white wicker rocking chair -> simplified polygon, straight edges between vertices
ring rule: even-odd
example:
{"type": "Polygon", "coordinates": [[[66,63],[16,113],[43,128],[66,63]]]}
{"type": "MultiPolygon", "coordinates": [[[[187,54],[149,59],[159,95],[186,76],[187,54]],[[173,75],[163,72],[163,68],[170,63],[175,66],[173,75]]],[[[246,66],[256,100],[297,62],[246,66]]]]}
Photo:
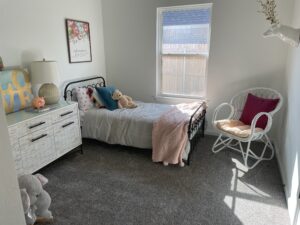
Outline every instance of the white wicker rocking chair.
{"type": "Polygon", "coordinates": [[[223,103],[216,108],[214,112],[212,122],[213,126],[220,134],[214,144],[212,148],[212,152],[217,153],[226,148],[232,149],[241,153],[243,158],[245,167],[249,169],[253,169],[257,164],[263,160],[271,160],[274,156],[274,148],[267,134],[270,130],[272,125],[272,118],[275,113],[279,111],[283,103],[283,99],[281,94],[275,90],[268,88],[263,88],[259,87],[246,90],[236,95],[231,99],[230,103],[223,103]],[[248,92],[258,97],[269,99],[280,99],[275,109],[269,113],[263,112],[257,114],[252,121],[251,126],[246,127],[244,135],[235,135],[234,133],[225,131],[218,126],[219,122],[224,120],[217,120],[220,110],[225,107],[229,107],[231,111],[229,115],[225,120],[234,120],[239,124],[239,119],[241,115],[248,95],[248,92]],[[251,141],[261,141],[265,144],[260,155],[255,153],[251,149],[251,141]],[[259,118],[264,115],[267,116],[268,120],[267,125],[264,129],[256,128],[256,124],[259,118]],[[266,157],[265,154],[268,148],[271,152],[271,156],[266,157]],[[254,163],[250,166],[248,160],[250,158],[254,159],[254,163]],[[243,142],[247,143],[246,148],[242,145],[242,141],[243,142]],[[234,139],[236,143],[232,143],[234,139]]]}

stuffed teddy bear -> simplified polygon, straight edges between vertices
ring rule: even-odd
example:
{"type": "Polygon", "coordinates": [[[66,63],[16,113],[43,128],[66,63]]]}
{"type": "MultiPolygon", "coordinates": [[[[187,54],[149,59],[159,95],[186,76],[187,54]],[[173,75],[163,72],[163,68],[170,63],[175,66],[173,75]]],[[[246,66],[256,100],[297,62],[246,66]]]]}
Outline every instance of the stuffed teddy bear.
{"type": "MultiPolygon", "coordinates": [[[[51,202],[51,198],[47,192],[43,189],[43,187],[47,182],[48,184],[48,179],[40,174],[35,174],[37,175],[23,175],[18,178],[19,186],[22,191],[23,188],[23,196],[24,194],[24,189],[25,189],[29,199],[30,205],[30,209],[28,211],[27,208],[28,207],[24,207],[24,212],[26,215],[26,211],[30,212],[32,219],[36,218],[36,221],[41,220],[46,221],[44,220],[52,221],[53,217],[51,211],[49,211],[49,209],[51,202]]],[[[31,224],[32,220],[28,220],[27,224],[31,224]]]]}
{"type": "Polygon", "coordinates": [[[132,98],[126,95],[124,95],[117,89],[116,89],[113,94],[112,97],[113,100],[117,100],[118,102],[118,108],[135,108],[138,106],[133,102],[132,98]]]}

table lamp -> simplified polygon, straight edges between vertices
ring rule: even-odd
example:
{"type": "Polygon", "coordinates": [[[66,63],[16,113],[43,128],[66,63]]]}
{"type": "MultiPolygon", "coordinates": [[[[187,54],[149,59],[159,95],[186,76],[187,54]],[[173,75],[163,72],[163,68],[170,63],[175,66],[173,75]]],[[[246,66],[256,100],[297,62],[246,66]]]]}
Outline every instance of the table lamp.
{"type": "Polygon", "coordinates": [[[59,101],[60,97],[59,88],[54,84],[59,82],[59,76],[58,67],[56,61],[46,61],[44,58],[43,61],[35,61],[31,63],[31,83],[34,85],[43,85],[39,88],[38,95],[40,97],[44,97],[46,105],[49,105],[57,103],[59,101]]]}

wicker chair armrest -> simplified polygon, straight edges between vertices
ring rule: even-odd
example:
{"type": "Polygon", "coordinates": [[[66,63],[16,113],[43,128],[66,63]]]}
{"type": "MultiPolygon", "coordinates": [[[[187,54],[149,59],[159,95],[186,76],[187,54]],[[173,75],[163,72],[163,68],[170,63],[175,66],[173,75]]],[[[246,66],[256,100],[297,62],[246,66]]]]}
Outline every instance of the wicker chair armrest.
{"type": "Polygon", "coordinates": [[[217,119],[219,113],[221,109],[227,106],[229,106],[231,111],[230,112],[229,116],[226,118],[224,119],[231,119],[233,117],[234,113],[234,109],[233,105],[232,105],[228,103],[223,103],[219,105],[214,111],[212,119],[212,123],[214,123],[217,119]]]}
{"type": "Polygon", "coordinates": [[[261,112],[257,114],[253,119],[251,123],[251,135],[249,136],[253,136],[255,134],[255,130],[257,122],[262,116],[267,116],[268,119],[267,124],[263,132],[265,133],[269,132],[270,128],[271,130],[272,122],[272,117],[270,113],[265,112],[261,112]]]}

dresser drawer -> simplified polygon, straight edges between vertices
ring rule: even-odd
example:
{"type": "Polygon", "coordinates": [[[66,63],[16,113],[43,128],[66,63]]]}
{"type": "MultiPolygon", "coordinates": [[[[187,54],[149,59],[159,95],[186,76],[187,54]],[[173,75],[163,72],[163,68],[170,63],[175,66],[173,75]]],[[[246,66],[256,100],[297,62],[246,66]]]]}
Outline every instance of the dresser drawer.
{"type": "Polygon", "coordinates": [[[35,172],[81,144],[81,133],[78,114],[78,103],[61,101],[50,110],[42,113],[34,113],[28,110],[21,110],[17,112],[9,114],[6,117],[12,149],[11,149],[15,163],[15,167],[18,175],[25,174],[30,174],[35,172]]]}
{"type": "Polygon", "coordinates": [[[23,168],[22,162],[22,158],[20,150],[19,145],[18,143],[14,144],[13,144],[11,149],[12,151],[13,156],[15,164],[15,168],[17,172],[17,174],[20,174],[22,172],[23,168]]]}
{"type": "Polygon", "coordinates": [[[8,128],[10,141],[11,145],[17,144],[18,142],[18,136],[19,138],[18,133],[18,126],[16,125],[12,126],[11,126],[8,128]]]}
{"type": "Polygon", "coordinates": [[[57,154],[56,153],[54,144],[53,133],[53,128],[48,128],[33,133],[25,136],[19,139],[19,143],[21,147],[22,145],[21,153],[23,165],[23,169],[25,173],[32,173],[41,168],[45,164],[45,160],[51,159],[55,159],[57,154]],[[47,158],[49,159],[45,159],[45,157],[47,158]]]}
{"type": "Polygon", "coordinates": [[[65,132],[65,131],[70,129],[71,128],[78,127],[78,117],[74,116],[72,117],[64,119],[66,120],[60,121],[60,122],[53,125],[54,133],[56,134],[58,132],[65,132]]]}
{"type": "Polygon", "coordinates": [[[29,120],[31,121],[26,121],[20,124],[18,124],[18,137],[21,137],[26,135],[31,134],[42,129],[44,129],[52,125],[52,116],[49,114],[46,115],[40,116],[36,118],[29,120]]]}
{"type": "Polygon", "coordinates": [[[65,107],[62,109],[58,110],[54,113],[52,119],[54,120],[51,122],[56,123],[69,118],[72,117],[76,116],[77,118],[78,110],[78,105],[76,104],[72,104],[72,105],[65,107]]]}
{"type": "Polygon", "coordinates": [[[59,156],[60,156],[66,153],[81,144],[82,140],[81,139],[81,132],[80,127],[78,121],[78,117],[72,117],[68,119],[63,121],[62,121],[54,126],[54,135],[55,145],[57,149],[58,155],[59,156]]]}

